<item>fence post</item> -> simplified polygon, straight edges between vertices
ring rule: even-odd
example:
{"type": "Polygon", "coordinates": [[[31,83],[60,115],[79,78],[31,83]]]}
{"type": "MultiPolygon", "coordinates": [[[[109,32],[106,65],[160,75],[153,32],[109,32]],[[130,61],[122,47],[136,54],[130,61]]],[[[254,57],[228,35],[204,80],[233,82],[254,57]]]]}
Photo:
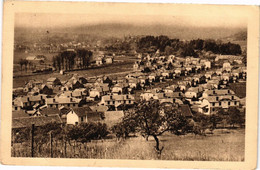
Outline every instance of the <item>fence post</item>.
{"type": "Polygon", "coordinates": [[[50,133],[50,146],[51,158],[53,157],[53,153],[52,142],[52,130],[50,133]]]}
{"type": "Polygon", "coordinates": [[[67,142],[65,138],[64,139],[65,143],[64,150],[65,158],[67,157],[66,148],[67,150],[66,146],[67,148],[67,142]]]}
{"type": "Polygon", "coordinates": [[[32,123],[31,136],[31,157],[34,157],[34,129],[35,125],[33,124],[32,123]]]}

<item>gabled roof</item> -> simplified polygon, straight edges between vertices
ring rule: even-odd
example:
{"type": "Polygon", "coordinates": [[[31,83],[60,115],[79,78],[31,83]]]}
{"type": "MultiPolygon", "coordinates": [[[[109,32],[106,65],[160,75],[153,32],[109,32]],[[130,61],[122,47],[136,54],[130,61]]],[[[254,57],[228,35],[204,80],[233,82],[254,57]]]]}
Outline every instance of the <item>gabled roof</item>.
{"type": "Polygon", "coordinates": [[[88,107],[76,107],[71,109],[79,116],[86,116],[88,112],[92,112],[91,108],[87,106],[88,107]]]}
{"type": "Polygon", "coordinates": [[[60,114],[60,110],[57,108],[46,108],[48,107],[44,108],[38,111],[43,115],[53,115],[60,114]]]}
{"type": "Polygon", "coordinates": [[[48,77],[47,82],[53,82],[58,78],[52,77],[54,78],[49,78],[48,77]]]}
{"type": "Polygon", "coordinates": [[[108,110],[108,107],[106,106],[101,105],[99,106],[90,106],[91,110],[94,112],[104,112],[108,110]]]}
{"type": "Polygon", "coordinates": [[[101,118],[101,112],[93,112],[91,108],[87,106],[88,107],[84,107],[72,108],[72,109],[79,117],[84,116],[88,117],[87,118],[87,121],[90,122],[99,121],[103,120],[101,118]]]}
{"type": "Polygon", "coordinates": [[[12,111],[12,118],[16,118],[25,117],[29,117],[29,115],[24,111],[26,110],[20,110],[18,111],[12,111]]]}

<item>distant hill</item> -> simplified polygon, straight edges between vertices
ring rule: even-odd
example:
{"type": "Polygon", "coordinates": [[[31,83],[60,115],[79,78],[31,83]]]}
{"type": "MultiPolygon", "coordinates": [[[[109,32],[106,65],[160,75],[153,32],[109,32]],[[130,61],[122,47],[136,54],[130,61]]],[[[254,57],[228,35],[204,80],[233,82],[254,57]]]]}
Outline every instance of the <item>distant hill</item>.
{"type": "Polygon", "coordinates": [[[246,41],[247,39],[247,31],[245,30],[241,31],[240,31],[236,33],[226,37],[223,39],[228,39],[234,41],[246,41]]]}
{"type": "Polygon", "coordinates": [[[237,33],[232,36],[234,36],[234,40],[237,41],[246,41],[247,39],[247,31],[243,31],[238,33],[237,33]]]}
{"type": "Polygon", "coordinates": [[[158,24],[148,25],[136,25],[132,24],[112,23],[104,23],[106,24],[87,25],[83,25],[71,27],[46,28],[21,28],[15,27],[15,40],[21,41],[19,40],[30,39],[27,41],[32,41],[40,37],[47,37],[46,33],[48,30],[49,35],[56,36],[66,39],[66,37],[71,37],[79,35],[90,39],[94,37],[96,39],[100,38],[101,39],[114,37],[115,38],[122,38],[125,36],[129,36],[152,35],[156,36],[161,35],[165,35],[171,38],[176,38],[184,40],[199,39],[197,38],[206,39],[220,39],[224,37],[230,37],[234,32],[238,32],[236,37],[242,39],[244,38],[243,34],[238,33],[244,30],[241,28],[223,28],[213,27],[215,28],[209,27],[187,27],[175,25],[162,25],[158,24]]]}

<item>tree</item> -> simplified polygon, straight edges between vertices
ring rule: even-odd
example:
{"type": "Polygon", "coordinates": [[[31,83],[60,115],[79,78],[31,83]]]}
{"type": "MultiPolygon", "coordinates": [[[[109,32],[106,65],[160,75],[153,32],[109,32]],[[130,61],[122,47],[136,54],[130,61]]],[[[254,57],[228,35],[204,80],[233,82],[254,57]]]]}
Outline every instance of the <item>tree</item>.
{"type": "Polygon", "coordinates": [[[108,77],[102,82],[105,83],[109,84],[109,86],[110,88],[113,84],[112,80],[108,77]]]}
{"type": "Polygon", "coordinates": [[[20,67],[21,72],[22,71],[23,61],[23,59],[20,59],[19,61],[20,67]]]}
{"type": "Polygon", "coordinates": [[[129,87],[123,87],[122,92],[124,94],[128,94],[129,93],[128,88],[129,87]]]}
{"type": "Polygon", "coordinates": [[[228,111],[227,111],[229,115],[227,121],[231,126],[232,124],[233,129],[234,127],[234,125],[237,124],[241,124],[242,120],[242,117],[240,111],[235,107],[229,107],[228,111]]]}
{"type": "MultiPolygon", "coordinates": [[[[140,101],[138,105],[131,110],[127,111],[120,125],[124,125],[127,124],[132,131],[138,132],[144,137],[148,140],[151,135],[156,142],[155,149],[160,157],[163,147],[160,147],[160,142],[158,137],[164,133],[169,131],[175,134],[180,134],[180,131],[184,128],[185,124],[185,118],[181,116],[177,104],[170,103],[166,103],[160,104],[159,100],[150,100],[148,101],[140,101]],[[132,121],[134,123],[128,123],[132,121]]],[[[124,130],[127,127],[121,126],[124,130]]]]}
{"type": "Polygon", "coordinates": [[[170,46],[166,46],[165,49],[165,53],[166,55],[170,55],[174,53],[174,48],[170,46]]]}
{"type": "Polygon", "coordinates": [[[69,139],[78,141],[83,143],[94,139],[101,139],[107,136],[108,132],[107,125],[99,122],[100,123],[81,123],[80,125],[76,126],[74,126],[68,129],[67,134],[67,138],[69,139]]]}
{"type": "Polygon", "coordinates": [[[151,71],[149,67],[145,67],[143,71],[141,72],[146,73],[152,72],[151,71]]]}

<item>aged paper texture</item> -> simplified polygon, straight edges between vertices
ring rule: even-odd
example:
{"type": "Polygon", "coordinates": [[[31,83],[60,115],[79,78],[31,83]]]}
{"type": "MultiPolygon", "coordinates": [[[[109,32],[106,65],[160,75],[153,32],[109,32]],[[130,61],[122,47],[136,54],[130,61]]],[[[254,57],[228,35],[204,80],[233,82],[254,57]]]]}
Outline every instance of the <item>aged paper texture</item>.
{"type": "Polygon", "coordinates": [[[200,5],[137,3],[69,2],[38,2],[4,1],[3,26],[1,136],[1,163],[9,165],[70,166],[163,168],[238,169],[256,169],[257,153],[257,132],[259,40],[259,6],[221,5],[200,5]]]}

